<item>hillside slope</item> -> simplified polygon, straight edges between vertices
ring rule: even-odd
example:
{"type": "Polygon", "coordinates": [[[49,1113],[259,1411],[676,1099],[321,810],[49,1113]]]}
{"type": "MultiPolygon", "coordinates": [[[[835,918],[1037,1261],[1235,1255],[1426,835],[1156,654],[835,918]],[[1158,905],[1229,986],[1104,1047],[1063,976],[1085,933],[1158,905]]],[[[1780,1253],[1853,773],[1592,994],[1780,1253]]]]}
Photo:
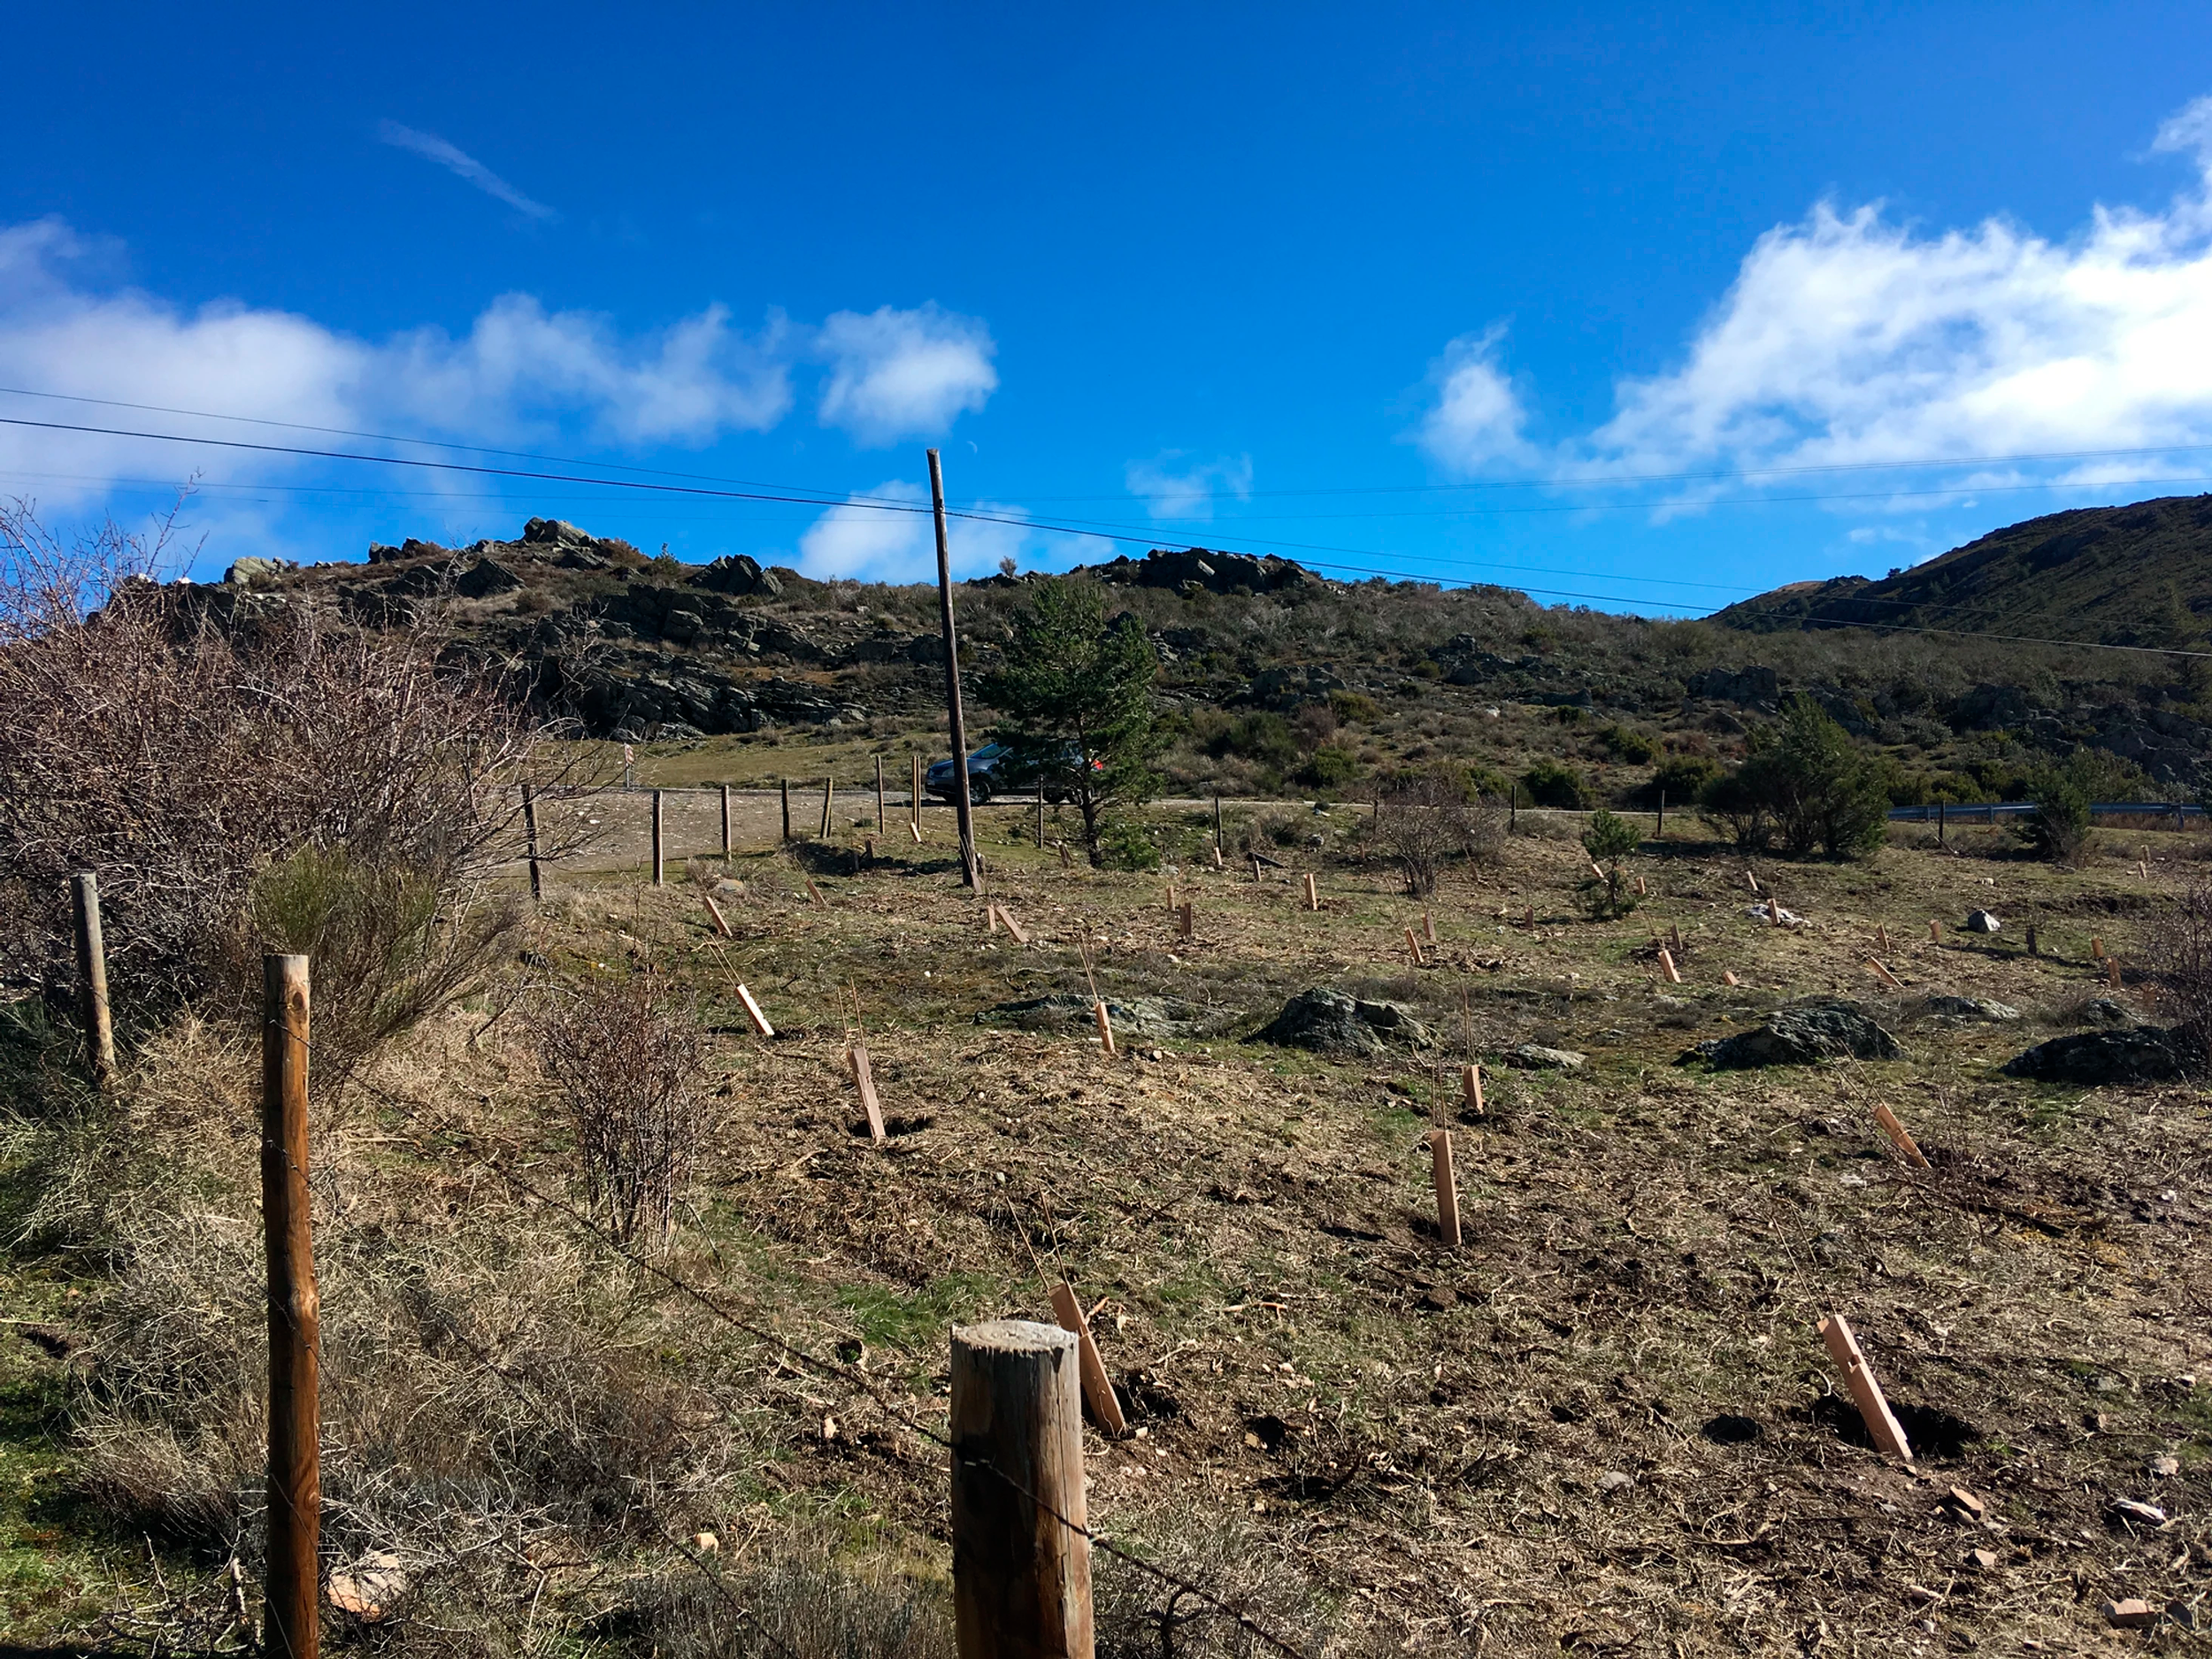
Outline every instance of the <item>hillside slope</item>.
{"type": "Polygon", "coordinates": [[[1949,629],[2060,641],[2202,649],[2212,605],[2212,495],[2055,513],[2001,529],[1917,566],[1878,580],[1853,576],[1786,586],[1724,609],[1712,620],[1754,633],[1839,625],[1949,629]]]}

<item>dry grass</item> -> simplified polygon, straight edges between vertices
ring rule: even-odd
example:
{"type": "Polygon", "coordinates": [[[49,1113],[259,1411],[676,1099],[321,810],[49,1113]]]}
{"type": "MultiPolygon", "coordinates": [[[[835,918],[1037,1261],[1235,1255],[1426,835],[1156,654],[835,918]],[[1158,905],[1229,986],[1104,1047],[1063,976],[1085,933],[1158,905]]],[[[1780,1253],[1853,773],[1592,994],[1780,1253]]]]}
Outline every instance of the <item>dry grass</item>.
{"type": "MultiPolygon", "coordinates": [[[[1348,854],[1343,812],[1330,814],[1318,915],[1290,881],[1191,867],[1138,879],[1061,869],[986,819],[993,890],[1033,936],[1019,949],[954,884],[949,836],[882,847],[875,868],[814,880],[772,850],[741,853],[731,941],[715,939],[693,889],[561,867],[530,950],[558,969],[672,964],[706,1002],[725,1114],[670,1264],[802,1348],[853,1357],[898,1412],[702,1316],[424,1126],[426,1110],[534,1180],[557,1179],[570,1137],[540,1094],[526,1030],[495,1002],[450,1011],[377,1064],[318,1129],[317,1222],[329,1344],[326,1453],[335,1556],[391,1548],[419,1571],[398,1645],[458,1651],[594,1640],[628,1651],[750,1648],[664,1542],[703,1529],[806,1652],[941,1652],[946,1471],[910,1423],[942,1427],[948,1323],[989,1315],[1048,1316],[1053,1276],[1078,1285],[1142,1439],[1090,1442],[1094,1523],[1240,1593],[1301,1641],[1430,1653],[1824,1651],[2101,1644],[2101,1596],[2193,1601],[2211,1429],[2202,1319],[2212,1296],[2197,1231],[2212,1208],[2212,1133],[2191,1089],[2047,1089],[1993,1069],[2047,1031],[1919,1018],[1919,999],[1956,992],[2046,1010],[2102,988],[2088,936],[2132,960],[2177,876],[2163,853],[2148,883],[2110,856],[2075,871],[1895,848],[1865,866],[1760,865],[1802,928],[1762,923],[1734,856],[1686,839],[1631,860],[1651,895],[1630,921],[1581,919],[1575,845],[1523,833],[1417,904],[1348,854]],[[1712,1076],[1672,1064],[1684,1046],[1807,995],[1855,996],[1899,1032],[1910,1059],[1712,1076]],[[1436,1050],[1352,1065],[1237,1041],[1292,992],[1319,982],[1409,1001],[1440,1035],[1436,1050]],[[994,1003],[1083,988],[1082,939],[1110,999],[1176,997],[1214,1014],[1189,1034],[1133,1033],[1110,1060],[1084,1034],[976,1022],[994,1003]],[[1888,1468],[1861,1445],[1812,1324],[1845,1310],[1924,1452],[1919,1473],[1888,1468]],[[1458,1125],[1464,1249],[1437,1248],[1424,1136],[1436,1120],[1458,1125]],[[841,1059],[855,994],[894,1134],[872,1150],[841,1059]],[[1492,1056],[1487,1117],[1464,1118],[1451,1067],[1466,1053],[1492,1056]],[[1579,1072],[1516,1071],[1494,1057],[1524,1041],[1587,1053],[1579,1072]],[[1870,1122],[1878,1101],[1903,1116],[1935,1166],[1911,1171],[1870,1122]],[[1648,933],[1684,933],[1683,987],[1658,984],[1648,933]],[[749,1037],[731,998],[741,979],[767,1005],[779,1041],[749,1037]],[[1435,912],[1438,966],[1412,967],[1400,930],[1435,912]],[[1904,992],[1886,995],[1861,964],[1880,924],[1904,992]],[[2177,1522],[2152,1536],[2110,1509],[2118,1496],[2162,1503],[2177,1522]],[[1169,879],[1195,899],[1197,937],[1181,941],[1164,900],[1169,879]],[[1996,941],[1950,932],[1982,905],[2008,918],[1996,941]],[[1955,1483],[1989,1505],[1983,1523],[1945,1502],[1955,1483]],[[2013,918],[2033,915],[2042,954],[2025,956],[2013,918]]],[[[105,1502],[219,1555],[252,1537],[256,1299],[243,1060],[180,1037],[135,1106],[131,1240],[94,1285],[101,1386],[85,1397],[83,1465],[105,1502]]],[[[1112,1654],[1157,1652],[1161,1598],[1101,1571],[1102,1644],[1112,1654]]],[[[1234,1629],[1201,1621],[1178,1651],[1228,1651],[1234,1629]]]]}

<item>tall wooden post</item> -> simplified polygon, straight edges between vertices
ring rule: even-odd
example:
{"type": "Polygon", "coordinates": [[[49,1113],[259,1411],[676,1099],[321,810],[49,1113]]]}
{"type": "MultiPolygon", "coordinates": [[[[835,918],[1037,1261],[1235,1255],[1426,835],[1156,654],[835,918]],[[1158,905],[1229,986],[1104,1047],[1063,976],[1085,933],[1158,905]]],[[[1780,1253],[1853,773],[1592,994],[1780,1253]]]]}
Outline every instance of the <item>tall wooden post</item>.
{"type": "Polygon", "coordinates": [[[833,796],[833,777],[826,777],[818,835],[824,840],[831,835],[833,796]]]}
{"type": "Polygon", "coordinates": [[[521,799],[526,837],[530,890],[534,902],[541,900],[542,892],[539,850],[539,841],[533,787],[526,780],[521,786],[521,799]]]}
{"type": "Polygon", "coordinates": [[[910,799],[911,818],[918,841],[922,820],[923,788],[924,776],[922,757],[918,751],[910,755],[911,772],[910,799]]]}
{"type": "Polygon", "coordinates": [[[1509,833],[1516,833],[1517,826],[1517,781],[1509,783],[1509,833]]]}
{"type": "Polygon", "coordinates": [[[265,956],[262,1178],[267,1265],[269,1418],[265,1606],[268,1654],[284,1659],[314,1659],[318,1650],[319,1503],[319,1323],[309,1212],[307,1099],[309,1066],[310,963],[306,956],[270,954],[265,956]]]}
{"type": "Polygon", "coordinates": [[[1214,797],[1214,847],[1217,856],[1225,850],[1221,795],[1217,792],[1214,797]]]}
{"type": "Polygon", "coordinates": [[[780,787],[781,798],[782,825],[782,840],[787,843],[792,840],[790,812],[789,786],[787,779],[780,779],[780,787]]]}
{"type": "Polygon", "coordinates": [[[96,875],[90,872],[76,874],[72,881],[73,915],[77,961],[80,1021],[83,1031],[88,1074],[96,1086],[104,1088],[113,1081],[116,1066],[96,875]]]}
{"type": "Polygon", "coordinates": [[[1037,791],[1035,805],[1035,845],[1038,849],[1042,849],[1044,843],[1045,810],[1045,796],[1042,780],[1041,776],[1037,783],[1037,791]]]}
{"type": "Polygon", "coordinates": [[[886,832],[886,798],[883,758],[879,754],[875,758],[877,819],[879,835],[886,832]]]}
{"type": "Polygon", "coordinates": [[[652,792],[651,841],[652,884],[657,887],[664,884],[664,791],[657,787],[652,792]]]}
{"type": "Polygon", "coordinates": [[[1657,807],[1655,839],[1663,838],[1666,798],[1664,789],[1661,788],[1657,793],[1657,807]]]}
{"type": "Polygon", "coordinates": [[[953,757],[953,780],[964,885],[978,887],[971,795],[967,777],[968,756],[960,689],[956,638],[950,584],[949,545],[940,454],[934,448],[926,452],[933,501],[942,631],[945,647],[947,697],[953,757]]]}
{"type": "Polygon", "coordinates": [[[1939,800],[1938,806],[1939,845],[1947,844],[1947,830],[1946,803],[1939,800]]]}
{"type": "Polygon", "coordinates": [[[1084,1485],[1079,1341],[1071,1333],[1036,1322],[1002,1320],[953,1330],[951,1340],[951,1512],[956,1647],[959,1659],[1091,1659],[1094,1651],[1088,1537],[1084,1485]]]}
{"type": "Polygon", "coordinates": [[[720,825],[722,854],[726,863],[733,854],[732,806],[730,787],[725,782],[719,788],[720,825]]]}

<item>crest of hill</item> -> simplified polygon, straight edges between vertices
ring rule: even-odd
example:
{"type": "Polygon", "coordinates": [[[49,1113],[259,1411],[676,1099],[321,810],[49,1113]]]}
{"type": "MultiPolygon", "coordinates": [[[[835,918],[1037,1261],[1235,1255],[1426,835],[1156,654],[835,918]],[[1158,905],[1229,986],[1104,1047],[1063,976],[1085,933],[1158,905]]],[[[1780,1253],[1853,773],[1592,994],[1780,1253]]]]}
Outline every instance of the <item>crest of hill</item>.
{"type": "Polygon", "coordinates": [[[1712,621],[1752,633],[1841,626],[1931,628],[2114,645],[2206,649],[2208,617],[2212,615],[2212,495],[2155,499],[2123,506],[2077,510],[2039,517],[1999,530],[1916,567],[1878,580],[1853,576],[1787,585],[1716,612],[1712,621]]]}

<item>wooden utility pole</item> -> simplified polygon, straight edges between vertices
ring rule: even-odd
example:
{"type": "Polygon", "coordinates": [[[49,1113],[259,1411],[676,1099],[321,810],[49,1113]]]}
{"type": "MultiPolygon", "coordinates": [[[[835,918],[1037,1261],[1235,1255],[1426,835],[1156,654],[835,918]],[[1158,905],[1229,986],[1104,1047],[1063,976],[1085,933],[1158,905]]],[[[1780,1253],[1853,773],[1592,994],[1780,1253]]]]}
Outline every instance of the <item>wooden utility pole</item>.
{"type": "Polygon", "coordinates": [[[96,1087],[106,1088],[114,1079],[116,1062],[104,964],[104,952],[96,874],[88,872],[73,876],[72,888],[75,947],[77,960],[80,1020],[83,1030],[88,1075],[96,1087]]]}
{"type": "Polygon", "coordinates": [[[787,778],[780,780],[782,820],[782,840],[787,843],[792,840],[790,809],[789,785],[787,778]]]}
{"type": "Polygon", "coordinates": [[[730,787],[726,783],[719,787],[720,823],[722,854],[726,862],[733,855],[733,843],[732,807],[730,787]]]}
{"type": "Polygon", "coordinates": [[[833,778],[826,776],[818,832],[819,839],[828,839],[831,833],[833,795],[833,778]]]}
{"type": "Polygon", "coordinates": [[[319,1324],[309,1211],[307,1102],[309,1064],[310,963],[306,956],[270,954],[265,956],[262,1178],[267,1265],[269,1414],[265,1606],[267,1654],[285,1659],[314,1659],[319,1648],[319,1324]]]}
{"type": "Polygon", "coordinates": [[[911,780],[910,799],[912,825],[918,841],[922,822],[923,787],[924,780],[923,761],[918,752],[910,755],[911,780]]]}
{"type": "Polygon", "coordinates": [[[883,757],[879,755],[875,757],[875,773],[878,833],[881,835],[886,830],[886,803],[883,757]]]}
{"type": "Polygon", "coordinates": [[[521,799],[526,837],[530,890],[534,902],[541,900],[542,895],[538,833],[532,785],[526,780],[521,784],[521,799]]]}
{"type": "Polygon", "coordinates": [[[951,1512],[956,1649],[959,1659],[1092,1659],[1094,1647],[1087,1508],[1084,1486],[1079,1340],[1069,1332],[1038,1322],[1002,1320],[953,1330],[950,1363],[951,1512]]]}
{"type": "Polygon", "coordinates": [[[949,544],[940,453],[934,448],[926,451],[933,501],[942,634],[946,654],[946,687],[953,758],[953,796],[956,810],[963,883],[973,888],[979,886],[976,864],[971,796],[967,775],[968,755],[960,688],[956,637],[950,583],[949,544]]]}
{"type": "Polygon", "coordinates": [[[664,791],[657,787],[652,792],[651,814],[651,844],[652,883],[657,887],[664,884],[664,791]]]}

